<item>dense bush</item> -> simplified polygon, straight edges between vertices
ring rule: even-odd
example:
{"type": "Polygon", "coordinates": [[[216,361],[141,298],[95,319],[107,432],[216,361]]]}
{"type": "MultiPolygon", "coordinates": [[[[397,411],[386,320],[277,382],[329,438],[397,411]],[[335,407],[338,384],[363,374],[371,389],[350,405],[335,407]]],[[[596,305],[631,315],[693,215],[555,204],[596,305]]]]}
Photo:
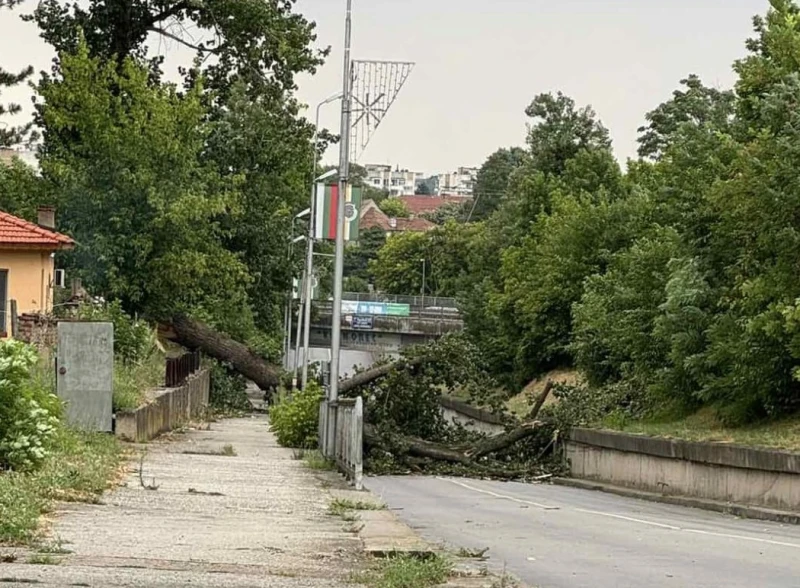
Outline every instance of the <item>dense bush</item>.
{"type": "Polygon", "coordinates": [[[247,411],[252,408],[246,393],[247,380],[228,365],[214,360],[211,369],[211,385],[209,399],[209,403],[212,408],[223,413],[247,411]]]}
{"type": "Polygon", "coordinates": [[[34,377],[33,370],[38,360],[37,354],[34,348],[23,343],[12,341],[0,341],[0,469],[29,470],[40,464],[47,456],[58,425],[60,406],[58,399],[34,377]]]}
{"type": "Polygon", "coordinates": [[[318,438],[319,406],[323,396],[322,388],[315,381],[310,381],[304,390],[294,392],[291,396],[285,395],[281,396],[276,405],[270,409],[270,421],[272,430],[276,435],[278,442],[285,447],[313,449],[317,447],[318,438]]]}
{"type": "Polygon", "coordinates": [[[156,338],[154,328],[145,321],[133,318],[124,311],[119,301],[106,302],[95,302],[84,304],[79,308],[79,318],[88,321],[107,321],[113,323],[114,329],[114,350],[116,358],[126,363],[140,362],[148,358],[155,346],[156,338]]]}

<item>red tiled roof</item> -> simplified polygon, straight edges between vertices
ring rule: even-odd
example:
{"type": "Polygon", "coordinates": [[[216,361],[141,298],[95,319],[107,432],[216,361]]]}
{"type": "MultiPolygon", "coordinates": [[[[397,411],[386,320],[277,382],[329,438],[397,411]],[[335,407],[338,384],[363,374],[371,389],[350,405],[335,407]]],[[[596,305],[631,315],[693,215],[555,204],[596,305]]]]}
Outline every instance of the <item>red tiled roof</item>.
{"type": "Polygon", "coordinates": [[[433,212],[448,204],[455,203],[463,203],[470,198],[454,196],[432,196],[416,195],[414,196],[399,196],[398,199],[405,203],[411,215],[416,216],[425,213],[433,212]]]}
{"type": "Polygon", "coordinates": [[[37,225],[7,213],[0,211],[0,247],[57,249],[70,248],[74,245],[74,241],[70,238],[59,233],[42,228],[37,225]]]}
{"type": "Polygon", "coordinates": [[[436,224],[423,218],[415,218],[411,219],[397,218],[397,230],[403,232],[407,231],[410,232],[426,232],[436,227],[436,224]]]}
{"type": "Polygon", "coordinates": [[[390,218],[377,207],[370,207],[366,212],[362,214],[359,223],[360,229],[364,230],[374,228],[379,228],[387,232],[426,232],[436,227],[436,224],[422,218],[407,219],[403,218],[397,218],[395,227],[391,226],[390,218]]]}

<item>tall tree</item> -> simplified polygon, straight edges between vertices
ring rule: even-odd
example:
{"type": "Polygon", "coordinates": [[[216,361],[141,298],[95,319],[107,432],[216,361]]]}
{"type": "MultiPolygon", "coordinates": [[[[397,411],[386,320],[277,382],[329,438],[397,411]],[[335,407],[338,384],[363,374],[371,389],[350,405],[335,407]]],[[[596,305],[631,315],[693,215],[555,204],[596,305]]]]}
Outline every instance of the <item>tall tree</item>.
{"type": "Polygon", "coordinates": [[[548,93],[538,95],[526,109],[526,115],[533,120],[529,125],[527,141],[533,168],[543,173],[558,174],[562,172],[567,161],[576,156],[581,150],[598,149],[611,150],[611,141],[608,131],[597,118],[594,110],[589,106],[577,108],[574,100],[560,92],[555,95],[548,93]]]}
{"type": "MultiPolygon", "coordinates": [[[[12,126],[6,122],[0,120],[0,147],[7,147],[18,144],[23,141],[25,136],[31,130],[31,122],[21,126],[12,126]]],[[[33,73],[33,68],[30,66],[19,72],[10,72],[0,67],[0,97],[3,89],[15,86],[27,80],[33,73]]],[[[16,103],[11,103],[5,104],[0,101],[0,118],[7,115],[13,115],[18,114],[21,110],[21,106],[16,103]]],[[[12,8],[22,0],[0,0],[0,9],[5,7],[12,8]]]]}
{"type": "Polygon", "coordinates": [[[242,335],[249,329],[244,286],[250,277],[238,257],[223,247],[218,217],[241,212],[236,187],[241,178],[223,178],[200,157],[208,142],[209,130],[199,85],[182,95],[173,87],[151,85],[148,72],[129,57],[118,65],[90,55],[87,45],[79,43],[75,54],[61,54],[58,75],[44,79],[37,88],[44,101],[39,108],[39,122],[45,130],[41,167],[58,205],[61,227],[78,242],[71,261],[94,291],[122,300],[128,310],[141,312],[155,319],[185,312],[242,335]]]}
{"type": "Polygon", "coordinates": [[[514,147],[506,149],[501,149],[489,156],[478,172],[473,193],[474,203],[471,215],[471,221],[478,221],[486,219],[499,205],[506,193],[513,172],[526,161],[526,153],[522,148],[514,147]]]}
{"type": "Polygon", "coordinates": [[[706,87],[697,75],[693,74],[679,82],[684,89],[675,90],[671,99],[663,103],[646,115],[647,125],[639,128],[639,144],[638,153],[642,158],[662,159],[666,149],[680,139],[680,133],[686,134],[686,127],[704,128],[717,132],[728,132],[734,116],[735,94],[731,91],[706,87]]]}
{"type": "MultiPolygon", "coordinates": [[[[147,40],[150,35],[177,42],[196,51],[209,86],[217,89],[228,86],[233,77],[243,79],[251,86],[269,85],[282,92],[295,88],[294,76],[299,72],[312,71],[321,64],[325,51],[313,50],[314,25],[293,11],[294,0],[90,0],[86,3],[65,3],[59,0],[42,0],[26,19],[37,21],[43,38],[59,52],[74,52],[81,36],[85,37],[91,56],[114,58],[121,64],[128,57],[147,58],[147,40]]],[[[150,63],[156,72],[162,60],[156,58],[150,63]]]]}

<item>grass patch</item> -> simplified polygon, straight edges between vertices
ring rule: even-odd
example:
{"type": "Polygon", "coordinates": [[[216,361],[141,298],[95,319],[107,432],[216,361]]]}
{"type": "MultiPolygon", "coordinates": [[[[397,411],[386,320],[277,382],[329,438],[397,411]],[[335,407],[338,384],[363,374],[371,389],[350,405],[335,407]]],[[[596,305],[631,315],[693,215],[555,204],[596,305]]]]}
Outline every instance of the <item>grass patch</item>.
{"type": "Polygon", "coordinates": [[[217,450],[185,450],[181,453],[188,455],[199,455],[218,456],[222,456],[233,457],[238,455],[234,447],[230,444],[226,444],[221,448],[217,450]]]}
{"type": "Polygon", "coordinates": [[[642,434],[656,437],[673,438],[694,441],[726,443],[732,443],[793,451],[800,451],[800,414],[786,419],[737,427],[726,426],[717,419],[712,409],[707,408],[687,417],[646,421],[621,421],[617,419],[608,419],[602,423],[604,427],[635,434],[642,434]]]}
{"type": "Polygon", "coordinates": [[[329,513],[335,516],[345,516],[349,511],[386,510],[386,505],[376,503],[360,501],[355,501],[347,499],[338,499],[338,498],[329,504],[329,513]]]}
{"type": "Polygon", "coordinates": [[[305,451],[302,458],[306,467],[313,470],[326,471],[332,471],[336,470],[336,465],[332,461],[328,460],[317,450],[308,450],[310,451],[305,451]]]}
{"type": "Polygon", "coordinates": [[[127,363],[117,360],[114,366],[113,391],[113,407],[114,411],[123,410],[133,410],[146,403],[148,399],[147,394],[150,390],[164,386],[165,364],[165,355],[159,350],[154,348],[147,358],[140,362],[127,363]]]}
{"type": "Polygon", "coordinates": [[[382,560],[371,570],[357,574],[352,578],[354,582],[367,585],[372,588],[429,588],[446,582],[452,570],[452,565],[448,560],[438,555],[432,555],[424,558],[409,556],[402,556],[389,558],[382,560]]]}
{"type": "Polygon", "coordinates": [[[52,452],[39,470],[29,473],[13,472],[0,474],[0,543],[13,544],[32,544],[40,537],[40,517],[51,510],[53,501],[60,500],[64,501],[96,503],[114,478],[122,460],[122,450],[115,437],[104,434],[85,434],[62,428],[58,433],[52,452]]]}
{"type": "Polygon", "coordinates": [[[61,563],[61,559],[57,558],[50,554],[37,553],[32,555],[28,558],[27,563],[33,565],[58,565],[61,563]]]}

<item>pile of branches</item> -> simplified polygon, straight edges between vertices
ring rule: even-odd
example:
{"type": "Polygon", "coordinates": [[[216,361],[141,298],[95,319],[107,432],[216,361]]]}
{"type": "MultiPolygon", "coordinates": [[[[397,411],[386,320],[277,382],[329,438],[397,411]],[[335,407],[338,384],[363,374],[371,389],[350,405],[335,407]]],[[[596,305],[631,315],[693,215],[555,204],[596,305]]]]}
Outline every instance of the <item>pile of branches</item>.
{"type": "MultiPolygon", "coordinates": [[[[504,412],[502,398],[497,393],[501,388],[485,369],[479,352],[462,334],[452,334],[430,344],[405,350],[400,360],[382,363],[340,382],[339,391],[343,397],[361,395],[365,402],[365,426],[366,468],[375,473],[402,473],[421,472],[479,476],[507,479],[542,479],[560,470],[561,461],[554,452],[559,431],[553,420],[539,417],[542,407],[553,387],[549,382],[535,402],[526,418],[519,420],[504,412]],[[486,436],[446,423],[442,415],[440,400],[441,394],[453,391],[470,399],[474,404],[491,408],[506,419],[506,432],[493,436],[486,436]]],[[[201,349],[209,355],[228,364],[268,393],[278,388],[281,371],[240,343],[188,317],[174,317],[169,324],[162,325],[162,334],[192,349],[201,349]]]]}
{"type": "Polygon", "coordinates": [[[505,411],[499,385],[486,373],[479,352],[461,335],[449,335],[432,344],[407,350],[402,359],[358,374],[353,380],[360,378],[360,384],[345,386],[349,395],[362,395],[365,400],[365,424],[366,468],[374,473],[429,473],[476,476],[505,479],[543,479],[560,471],[562,461],[556,454],[558,430],[554,421],[540,416],[543,405],[554,387],[549,382],[524,419],[517,419],[505,411]],[[488,407],[506,420],[506,432],[493,436],[483,435],[446,422],[442,415],[440,400],[442,393],[454,391],[477,405],[488,407]]]}

